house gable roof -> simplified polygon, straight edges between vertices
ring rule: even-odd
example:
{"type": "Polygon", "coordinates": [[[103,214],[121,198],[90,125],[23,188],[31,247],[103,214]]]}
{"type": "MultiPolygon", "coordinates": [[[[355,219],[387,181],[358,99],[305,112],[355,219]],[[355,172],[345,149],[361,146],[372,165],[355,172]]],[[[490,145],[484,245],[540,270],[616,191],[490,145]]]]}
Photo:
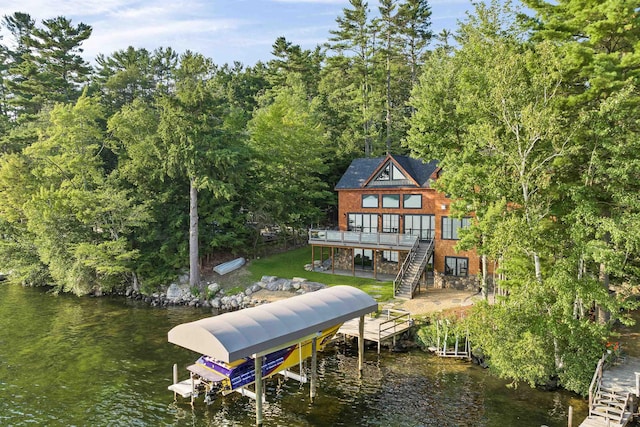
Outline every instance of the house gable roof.
{"type": "Polygon", "coordinates": [[[438,169],[438,161],[434,160],[426,163],[419,159],[412,158],[407,156],[389,155],[383,157],[354,159],[337,184],[335,190],[373,188],[414,187],[429,188],[430,179],[438,169]],[[375,179],[381,170],[389,161],[398,166],[400,170],[408,175],[406,180],[401,183],[390,182],[391,185],[381,185],[375,179]]]}

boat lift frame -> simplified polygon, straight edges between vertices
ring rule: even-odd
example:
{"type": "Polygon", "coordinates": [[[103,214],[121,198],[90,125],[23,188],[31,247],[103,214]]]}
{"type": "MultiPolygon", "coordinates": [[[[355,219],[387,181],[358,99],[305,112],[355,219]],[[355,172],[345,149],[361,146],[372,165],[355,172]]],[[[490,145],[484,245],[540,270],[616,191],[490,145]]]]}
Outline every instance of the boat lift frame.
{"type": "MultiPolygon", "coordinates": [[[[263,395],[262,356],[283,348],[312,340],[310,397],[313,402],[316,394],[317,372],[317,338],[322,330],[359,317],[358,364],[360,375],[364,367],[364,316],[377,310],[378,304],[371,296],[356,288],[348,286],[336,286],[254,307],[179,325],[170,330],[168,334],[169,342],[228,363],[237,360],[248,357],[254,357],[255,383],[255,391],[246,390],[239,392],[256,400],[256,426],[263,426],[263,398],[255,398],[263,395]]],[[[189,379],[179,383],[177,376],[177,366],[174,365],[174,383],[168,388],[184,397],[191,397],[192,404],[196,391],[196,380],[192,371],[189,379]]],[[[296,376],[294,372],[282,373],[288,377],[296,376]]],[[[298,380],[305,376],[301,369],[298,380]]]]}

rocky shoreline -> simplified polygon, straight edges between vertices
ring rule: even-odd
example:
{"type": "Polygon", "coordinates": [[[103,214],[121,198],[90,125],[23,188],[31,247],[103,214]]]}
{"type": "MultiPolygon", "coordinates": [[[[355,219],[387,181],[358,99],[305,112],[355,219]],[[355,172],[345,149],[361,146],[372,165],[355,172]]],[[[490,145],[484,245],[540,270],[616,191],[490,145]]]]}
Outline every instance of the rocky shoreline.
{"type": "Polygon", "coordinates": [[[328,287],[321,283],[308,281],[307,279],[296,277],[292,279],[281,278],[274,276],[263,276],[261,280],[247,287],[244,291],[231,295],[226,295],[224,289],[217,283],[207,282],[205,288],[206,295],[202,296],[193,294],[188,284],[188,280],[182,280],[178,283],[172,283],[165,292],[159,292],[149,295],[145,295],[135,291],[131,288],[127,289],[125,296],[133,300],[140,300],[154,307],[186,306],[196,308],[211,309],[218,313],[226,312],[259,305],[269,302],[256,294],[262,290],[286,293],[290,296],[316,291],[328,287]]]}

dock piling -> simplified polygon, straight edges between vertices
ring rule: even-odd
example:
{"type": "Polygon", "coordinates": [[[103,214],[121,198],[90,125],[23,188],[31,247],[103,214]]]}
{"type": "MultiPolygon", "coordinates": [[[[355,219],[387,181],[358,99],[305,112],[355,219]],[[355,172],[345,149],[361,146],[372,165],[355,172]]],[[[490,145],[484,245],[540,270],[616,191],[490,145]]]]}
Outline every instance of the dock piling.
{"type": "Polygon", "coordinates": [[[312,347],[311,370],[310,393],[311,402],[313,402],[316,395],[317,367],[317,338],[314,337],[312,340],[312,347]]]}
{"type": "Polygon", "coordinates": [[[262,355],[255,355],[255,375],[256,413],[256,427],[262,427],[263,423],[263,406],[262,395],[263,391],[262,372],[262,355]]]}
{"type": "Polygon", "coordinates": [[[573,427],[573,408],[570,404],[568,412],[568,427],[573,427]]]}
{"type": "Polygon", "coordinates": [[[358,348],[358,363],[359,375],[362,376],[364,365],[364,324],[365,322],[364,315],[361,315],[359,321],[359,325],[358,348]]]}

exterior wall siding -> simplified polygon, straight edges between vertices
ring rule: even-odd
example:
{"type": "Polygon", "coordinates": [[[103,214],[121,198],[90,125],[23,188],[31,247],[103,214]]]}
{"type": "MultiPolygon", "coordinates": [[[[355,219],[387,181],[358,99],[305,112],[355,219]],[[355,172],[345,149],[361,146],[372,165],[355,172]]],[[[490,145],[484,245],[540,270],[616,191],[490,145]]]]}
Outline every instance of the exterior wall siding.
{"type": "MultiPolygon", "coordinates": [[[[434,267],[437,276],[443,276],[440,280],[442,283],[451,282],[459,282],[460,277],[453,281],[444,276],[445,264],[445,257],[468,257],[468,287],[477,286],[477,276],[481,270],[481,264],[480,259],[475,250],[456,252],[454,247],[458,241],[442,239],[442,218],[450,215],[449,206],[451,201],[443,194],[429,188],[414,188],[382,188],[344,189],[338,191],[338,222],[340,230],[346,231],[348,227],[348,215],[353,213],[378,214],[378,230],[382,232],[382,214],[400,214],[400,230],[404,231],[404,215],[435,215],[435,234],[434,267]],[[402,203],[404,194],[422,194],[422,207],[418,209],[404,209],[402,203]],[[400,208],[381,208],[383,194],[400,194],[400,208]],[[362,196],[366,194],[378,194],[379,208],[362,208],[362,196]]],[[[492,265],[490,262],[488,269],[490,274],[492,271],[492,265]]]]}

